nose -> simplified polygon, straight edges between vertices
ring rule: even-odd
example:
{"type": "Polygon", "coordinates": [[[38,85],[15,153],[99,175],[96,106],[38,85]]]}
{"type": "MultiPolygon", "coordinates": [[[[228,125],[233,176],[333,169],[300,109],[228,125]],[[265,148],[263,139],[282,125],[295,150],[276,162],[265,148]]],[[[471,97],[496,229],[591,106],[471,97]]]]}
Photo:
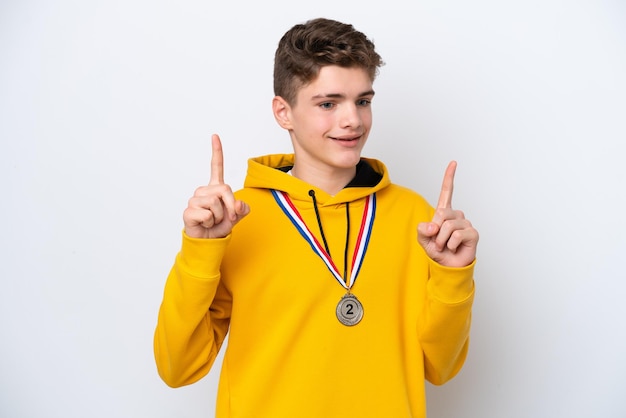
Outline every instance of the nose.
{"type": "Polygon", "coordinates": [[[343,108],[341,114],[339,122],[341,128],[355,128],[360,127],[362,121],[359,109],[355,104],[346,104],[343,108]]]}

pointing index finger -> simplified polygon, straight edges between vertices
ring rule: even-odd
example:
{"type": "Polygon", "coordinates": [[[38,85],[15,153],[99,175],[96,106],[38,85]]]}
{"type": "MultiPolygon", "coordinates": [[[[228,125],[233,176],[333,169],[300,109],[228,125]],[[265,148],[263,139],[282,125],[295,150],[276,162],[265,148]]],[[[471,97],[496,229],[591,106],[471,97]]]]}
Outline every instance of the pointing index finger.
{"type": "Polygon", "coordinates": [[[219,136],[216,134],[212,134],[212,147],[211,168],[211,172],[209,184],[213,185],[218,184],[224,184],[224,173],[223,154],[222,145],[219,136]]]}
{"type": "Polygon", "coordinates": [[[456,161],[451,161],[448,166],[445,173],[440,194],[437,206],[439,208],[451,208],[452,196],[453,192],[454,180],[455,173],[457,165],[456,161]]]}

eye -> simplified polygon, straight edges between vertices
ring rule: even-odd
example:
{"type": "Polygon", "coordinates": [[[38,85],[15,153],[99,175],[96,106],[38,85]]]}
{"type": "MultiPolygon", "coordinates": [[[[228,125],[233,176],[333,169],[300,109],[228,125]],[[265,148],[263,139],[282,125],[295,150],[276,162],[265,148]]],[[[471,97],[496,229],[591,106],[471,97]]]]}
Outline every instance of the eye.
{"type": "Polygon", "coordinates": [[[361,99],[357,101],[357,105],[365,107],[370,105],[371,103],[371,99],[361,99]]]}
{"type": "Polygon", "coordinates": [[[334,104],[330,102],[325,102],[318,105],[323,109],[332,109],[334,106],[334,104]]]}

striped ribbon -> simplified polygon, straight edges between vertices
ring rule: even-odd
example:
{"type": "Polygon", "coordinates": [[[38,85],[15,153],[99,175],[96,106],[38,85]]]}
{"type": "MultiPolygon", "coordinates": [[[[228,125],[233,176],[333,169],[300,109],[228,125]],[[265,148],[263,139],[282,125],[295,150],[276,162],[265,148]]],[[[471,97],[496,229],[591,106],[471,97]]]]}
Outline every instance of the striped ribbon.
{"type": "Polygon", "coordinates": [[[344,281],[338,269],[324,248],[310,231],[300,214],[289,198],[286,193],[272,189],[273,196],[283,211],[303,237],[310,245],[315,253],[321,258],[335,278],[343,287],[349,291],[355,283],[363,262],[364,257],[368,247],[376,210],[376,198],[375,194],[369,195],[366,199],[365,206],[356,245],[352,259],[352,268],[349,280],[344,281]]]}

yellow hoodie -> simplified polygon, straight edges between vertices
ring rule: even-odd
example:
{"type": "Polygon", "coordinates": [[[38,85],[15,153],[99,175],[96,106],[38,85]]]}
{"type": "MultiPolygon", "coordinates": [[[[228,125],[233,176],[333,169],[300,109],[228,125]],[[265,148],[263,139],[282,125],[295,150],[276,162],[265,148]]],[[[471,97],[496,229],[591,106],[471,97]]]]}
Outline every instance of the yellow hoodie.
{"type": "Polygon", "coordinates": [[[228,340],[220,377],[216,417],[240,418],[425,417],[425,380],[442,385],[462,368],[468,347],[474,286],[473,264],[465,268],[446,268],[429,259],[417,241],[417,223],[431,220],[434,210],[419,194],[391,183],[385,166],[379,161],[364,158],[354,182],[333,197],[280,170],[293,165],[293,155],[271,155],[250,160],[244,188],[235,195],[250,205],[251,211],[225,239],[193,239],[183,234],[182,248],[167,279],[154,339],[155,359],[161,378],[174,388],[196,382],[208,373],[228,332],[228,340]],[[364,307],[363,319],[353,327],[341,324],[336,315],[336,306],[346,291],[276,202],[271,190],[285,192],[316,239],[322,244],[325,237],[332,259],[340,273],[344,273],[344,255],[347,246],[348,276],[367,196],[375,192],[376,208],[369,244],[352,291],[364,307]],[[310,190],[314,191],[319,214],[319,224],[310,190]],[[348,218],[351,232],[346,246],[348,218]]]}

